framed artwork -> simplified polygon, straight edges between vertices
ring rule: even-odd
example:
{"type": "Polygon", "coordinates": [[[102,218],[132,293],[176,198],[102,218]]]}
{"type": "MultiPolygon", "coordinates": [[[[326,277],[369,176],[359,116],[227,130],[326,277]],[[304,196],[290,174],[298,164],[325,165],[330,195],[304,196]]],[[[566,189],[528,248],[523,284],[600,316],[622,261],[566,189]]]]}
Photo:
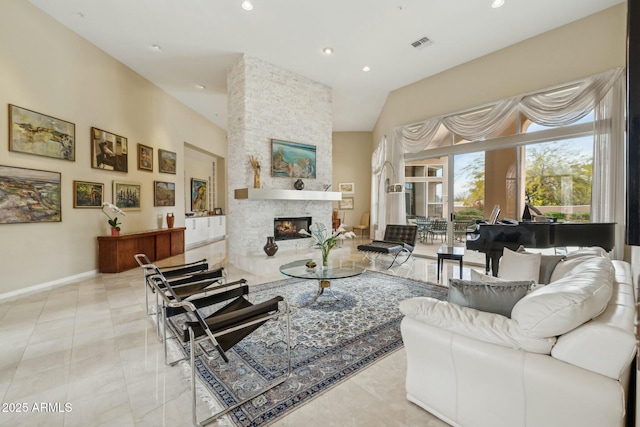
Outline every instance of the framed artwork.
{"type": "Polygon", "coordinates": [[[163,173],[167,173],[176,174],[177,157],[176,153],[161,149],[158,149],[158,160],[159,172],[163,173]]]}
{"type": "Polygon", "coordinates": [[[223,215],[223,213],[222,208],[214,208],[214,215],[223,215]]]}
{"type": "Polygon", "coordinates": [[[339,183],[338,186],[338,191],[348,194],[354,194],[355,192],[355,188],[354,183],[339,183]]]}
{"type": "Polygon", "coordinates": [[[354,198],[352,197],[343,197],[341,201],[339,203],[339,209],[342,210],[353,210],[354,208],[354,198]]]}
{"type": "Polygon", "coordinates": [[[75,124],[13,105],[9,105],[9,150],[12,151],[66,160],[75,161],[75,124]]]}
{"type": "Polygon", "coordinates": [[[316,178],[316,147],[312,145],[290,142],[272,139],[272,176],[277,177],[302,178],[316,178]]]}
{"type": "Polygon", "coordinates": [[[122,172],[128,172],[128,145],[127,138],[92,127],[91,130],[91,144],[92,168],[122,172]]]}
{"type": "Polygon", "coordinates": [[[113,180],[113,203],[118,207],[124,210],[137,210],[141,209],[141,183],[117,181],[113,180]]]}
{"type": "Polygon", "coordinates": [[[154,181],[154,206],[175,206],[175,183],[170,182],[154,181]]]}
{"type": "Polygon", "coordinates": [[[2,207],[0,211],[0,224],[19,223],[54,222],[61,222],[61,173],[0,165],[0,187],[2,191],[2,207]]]}
{"type": "Polygon", "coordinates": [[[91,182],[79,181],[73,180],[73,208],[101,208],[104,200],[104,184],[91,182]]]}
{"type": "Polygon", "coordinates": [[[142,170],[153,171],[153,148],[142,144],[138,143],[138,169],[142,170]]]}
{"type": "Polygon", "coordinates": [[[207,181],[199,179],[193,178],[191,180],[191,211],[202,211],[207,210],[207,181]]]}

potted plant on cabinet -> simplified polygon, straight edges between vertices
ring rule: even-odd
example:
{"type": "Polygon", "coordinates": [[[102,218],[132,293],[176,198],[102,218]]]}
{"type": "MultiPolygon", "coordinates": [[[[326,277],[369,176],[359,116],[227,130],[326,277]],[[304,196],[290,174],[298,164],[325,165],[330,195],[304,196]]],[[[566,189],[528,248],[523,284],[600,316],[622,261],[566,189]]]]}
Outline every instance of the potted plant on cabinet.
{"type": "Polygon", "coordinates": [[[114,236],[118,236],[121,229],[119,226],[118,219],[117,217],[112,218],[114,219],[109,219],[108,222],[111,227],[111,235],[114,236]]]}
{"type": "Polygon", "coordinates": [[[118,236],[120,231],[120,224],[117,217],[111,217],[104,208],[108,208],[112,213],[125,215],[127,214],[117,206],[107,202],[102,203],[102,212],[109,218],[108,222],[111,228],[111,236],[118,236]]]}

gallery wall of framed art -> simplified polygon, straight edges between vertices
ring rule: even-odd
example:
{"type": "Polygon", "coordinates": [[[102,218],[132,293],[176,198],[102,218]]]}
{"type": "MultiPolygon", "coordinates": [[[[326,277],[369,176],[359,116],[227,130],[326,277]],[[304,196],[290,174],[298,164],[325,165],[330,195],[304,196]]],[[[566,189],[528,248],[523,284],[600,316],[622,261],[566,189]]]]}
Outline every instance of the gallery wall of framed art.
{"type": "Polygon", "coordinates": [[[171,211],[176,214],[176,227],[184,225],[182,213],[191,200],[183,185],[185,141],[198,148],[224,156],[226,149],[226,136],[223,130],[80,37],[27,2],[3,2],[0,8],[0,36],[11,43],[0,43],[0,104],[4,112],[0,119],[0,161],[3,185],[19,193],[10,195],[11,208],[7,208],[6,192],[1,195],[0,248],[3,278],[0,282],[0,295],[46,284],[52,285],[76,276],[92,274],[97,270],[96,238],[110,234],[107,216],[101,212],[102,202],[113,202],[113,181],[141,183],[141,207],[119,218],[123,233],[159,228],[157,217],[171,211]],[[116,156],[125,154],[121,147],[126,139],[126,163],[107,154],[98,161],[99,145],[94,145],[92,128],[120,137],[113,147],[105,146],[116,156]],[[175,183],[175,206],[168,206],[164,198],[154,198],[154,181],[175,183]],[[173,153],[166,172],[160,172],[158,165],[159,149],[173,153]],[[138,144],[152,148],[151,169],[142,155],[138,162],[138,144]],[[56,49],[42,50],[43,37],[56,49]]]}

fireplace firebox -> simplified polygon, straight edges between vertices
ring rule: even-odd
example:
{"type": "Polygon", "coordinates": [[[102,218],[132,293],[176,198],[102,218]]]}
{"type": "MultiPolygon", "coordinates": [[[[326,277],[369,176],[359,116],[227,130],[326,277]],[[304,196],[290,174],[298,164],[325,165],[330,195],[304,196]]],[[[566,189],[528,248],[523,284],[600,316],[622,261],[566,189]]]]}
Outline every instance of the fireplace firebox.
{"type": "Polygon", "coordinates": [[[274,218],[274,236],[276,241],[281,240],[289,240],[309,237],[298,233],[303,229],[309,231],[309,227],[312,223],[312,217],[284,217],[282,218],[274,218]]]}

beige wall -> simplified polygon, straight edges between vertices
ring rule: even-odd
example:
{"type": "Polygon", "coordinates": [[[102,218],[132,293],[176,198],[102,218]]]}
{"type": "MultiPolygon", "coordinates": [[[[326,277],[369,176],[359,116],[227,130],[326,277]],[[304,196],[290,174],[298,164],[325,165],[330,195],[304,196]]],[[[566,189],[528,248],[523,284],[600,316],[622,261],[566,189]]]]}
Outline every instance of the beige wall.
{"type": "MultiPolygon", "coordinates": [[[[340,217],[348,226],[359,225],[362,213],[370,211],[371,195],[371,160],[372,132],[334,132],[332,137],[333,141],[333,164],[332,191],[338,191],[338,183],[354,183],[355,194],[344,194],[343,197],[354,197],[354,210],[340,210],[340,217]]],[[[339,203],[335,202],[333,207],[337,208],[339,203]]]]}
{"type": "MultiPolygon", "coordinates": [[[[172,211],[176,214],[176,226],[184,226],[184,141],[226,158],[226,135],[224,131],[61,25],[25,1],[0,0],[0,106],[6,110],[9,103],[75,123],[76,127],[76,161],[72,162],[7,151],[8,143],[0,143],[0,165],[62,172],[62,223],[0,224],[0,294],[6,293],[41,284],[52,284],[65,278],[91,273],[97,268],[97,250],[96,237],[107,233],[107,218],[97,209],[73,209],[72,184],[75,179],[105,183],[105,201],[112,201],[112,180],[142,182],[142,210],[128,213],[123,219],[123,232],[157,228],[157,216],[172,211]],[[91,169],[89,136],[93,126],[127,137],[129,148],[128,174],[91,169]],[[176,206],[172,208],[153,208],[153,184],[154,180],[176,182],[176,206]],[[161,174],[157,171],[157,148],[175,151],[178,157],[177,175],[161,174]],[[136,148],[138,143],[154,147],[154,172],[137,171],[136,148]]],[[[0,136],[8,135],[7,115],[0,122],[0,136]]]]}
{"type": "Polygon", "coordinates": [[[396,126],[411,123],[477,106],[508,97],[556,85],[625,65],[626,27],[626,4],[624,3],[599,13],[535,37],[399,89],[390,93],[372,133],[375,148],[383,135],[392,135],[391,130],[396,126]]]}

